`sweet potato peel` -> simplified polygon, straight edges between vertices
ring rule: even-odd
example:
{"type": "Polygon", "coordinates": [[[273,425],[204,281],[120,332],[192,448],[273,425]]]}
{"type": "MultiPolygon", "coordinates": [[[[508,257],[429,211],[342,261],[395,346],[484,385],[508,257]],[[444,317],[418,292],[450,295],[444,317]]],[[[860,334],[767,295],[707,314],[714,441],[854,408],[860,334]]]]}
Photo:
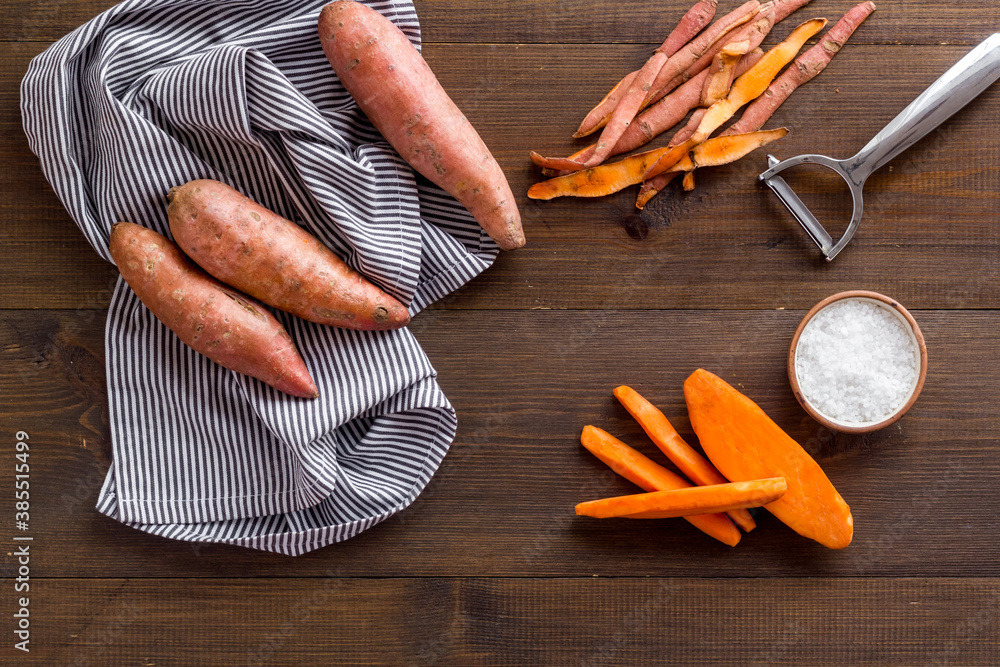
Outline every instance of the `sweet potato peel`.
{"type": "MultiPolygon", "coordinates": [[[[779,128],[771,130],[753,132],[736,135],[721,135],[708,140],[697,146],[673,166],[671,170],[643,182],[635,206],[640,209],[672,180],[680,174],[685,174],[685,178],[697,168],[724,165],[740,159],[755,150],[787,135],[787,128],[779,128]],[[732,143],[728,139],[736,139],[732,143]]],[[[685,192],[693,188],[693,177],[685,185],[685,192]]]]}
{"type": "MultiPolygon", "coordinates": [[[[714,18],[718,0],[701,0],[692,6],[656,51],[667,58],[673,55],[704,28],[714,18]]],[[[632,72],[622,79],[586,116],[573,137],[578,138],[589,135],[607,124],[613,112],[639,72],[632,72]]]]}
{"type": "Polygon", "coordinates": [[[700,102],[702,107],[708,107],[727,95],[735,76],[735,68],[740,58],[750,50],[750,43],[747,39],[743,41],[728,44],[714,57],[703,85],[700,102]]]}
{"type": "MultiPolygon", "coordinates": [[[[681,121],[688,112],[699,105],[702,87],[710,72],[705,70],[679,87],[664,98],[638,115],[618,140],[610,155],[617,155],[631,151],[647,143],[681,121]]],[[[569,162],[565,162],[563,158],[546,158],[533,151],[530,158],[537,165],[556,172],[577,171],[593,153],[597,144],[592,144],[569,156],[569,162]]],[[[764,54],[759,48],[755,48],[740,59],[734,71],[737,77],[752,67],[764,54]]],[[[558,176],[564,173],[545,173],[546,176],[558,176]]],[[[677,144],[677,140],[672,140],[670,144],[677,144]]]]}
{"type": "Polygon", "coordinates": [[[643,174],[659,157],[671,150],[670,146],[630,156],[620,161],[578,171],[534,184],[529,189],[527,194],[530,199],[547,200],[563,196],[586,197],[599,197],[614,193],[642,181],[643,174]]]}
{"type": "Polygon", "coordinates": [[[735,114],[737,110],[764,92],[780,70],[794,58],[803,44],[826,24],[826,19],[813,19],[802,24],[792,31],[788,38],[767,52],[752,68],[737,79],[727,97],[713,104],[705,115],[694,135],[686,141],[661,156],[645,175],[644,181],[667,171],[688,151],[706,139],[713,132],[735,114]]]}
{"type": "Polygon", "coordinates": [[[735,134],[755,131],[761,127],[796,88],[807,82],[820,73],[840,50],[853,33],[876,8],[874,2],[863,2],[850,10],[821,38],[817,44],[797,57],[792,65],[769,85],[766,91],[751,103],[738,121],[724,131],[723,134],[735,134]]]}
{"type": "MultiPolygon", "coordinates": [[[[646,169],[660,157],[674,148],[669,146],[630,156],[620,161],[600,165],[586,170],[573,172],[532,185],[527,194],[530,199],[547,200],[559,197],[598,197],[608,195],[641,182],[646,169]]],[[[736,160],[750,152],[787,134],[787,128],[709,139],[696,147],[691,158],[684,156],[689,162],[675,162],[674,171],[691,171],[697,167],[721,165],[736,160]]]]}
{"type": "Polygon", "coordinates": [[[578,515],[596,518],[630,518],[656,519],[680,517],[761,506],[776,501],[787,492],[787,483],[783,477],[754,480],[622,496],[578,503],[575,508],[578,515]]]}

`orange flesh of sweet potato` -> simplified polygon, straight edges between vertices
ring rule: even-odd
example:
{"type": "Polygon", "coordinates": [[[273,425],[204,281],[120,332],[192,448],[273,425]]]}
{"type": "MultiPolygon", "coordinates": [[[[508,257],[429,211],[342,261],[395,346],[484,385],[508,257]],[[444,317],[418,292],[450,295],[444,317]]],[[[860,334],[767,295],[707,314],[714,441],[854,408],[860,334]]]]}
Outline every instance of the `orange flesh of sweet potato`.
{"type": "MultiPolygon", "coordinates": [[[[716,166],[729,163],[741,158],[756,149],[787,135],[787,128],[778,128],[773,130],[768,130],[735,135],[724,134],[707,140],[694,148],[689,154],[684,156],[668,171],[644,181],[637,197],[636,207],[640,209],[672,180],[680,173],[693,173],[694,168],[716,166]],[[738,141],[732,142],[727,141],[732,137],[738,137],[738,141]]],[[[680,132],[686,132],[686,128],[680,132]]]]}
{"type": "Polygon", "coordinates": [[[731,480],[745,480],[776,476],[784,476],[788,485],[788,492],[779,499],[764,505],[766,509],[798,533],[833,549],[840,549],[850,545],[853,533],[853,521],[850,509],[816,461],[796,442],[783,431],[752,401],[720,378],[699,368],[684,382],[684,392],[692,425],[705,452],[720,471],[731,480]]]}
{"type": "Polygon", "coordinates": [[[576,514],[596,518],[612,518],[616,517],[653,519],[682,517],[708,512],[717,512],[761,506],[781,498],[787,491],[786,481],[779,477],[774,478],[692,487],[676,490],[652,492],[597,500],[580,503],[576,507],[576,514]]]}
{"type": "Polygon", "coordinates": [[[224,285],[205,273],[183,254],[175,244],[154,231],[138,225],[121,222],[112,227],[109,250],[124,279],[148,309],[189,347],[227,368],[256,378],[287,394],[304,398],[316,398],[318,390],[288,333],[266,308],[224,285]]]}
{"type": "Polygon", "coordinates": [[[793,59],[803,44],[826,24],[826,19],[813,19],[800,25],[782,42],[767,52],[754,66],[735,81],[727,97],[713,104],[703,118],[698,129],[690,139],[661,157],[645,175],[647,179],[669,170],[686,152],[706,139],[713,132],[735,114],[738,109],[763,93],[781,69],[793,59]]]}
{"type": "Polygon", "coordinates": [[[408,310],[400,302],[371,283],[350,267],[320,241],[299,226],[251,200],[227,185],[214,180],[195,180],[172,190],[169,196],[168,216],[172,235],[183,251],[211,275],[269,305],[317,323],[361,330],[396,329],[409,323],[408,310]]]}
{"type": "Polygon", "coordinates": [[[562,196],[589,197],[598,197],[614,193],[629,186],[641,182],[643,173],[652,165],[659,156],[669,151],[670,146],[634,155],[617,162],[600,165],[596,167],[572,173],[537,183],[529,187],[528,198],[546,200],[562,196]]]}
{"type": "Polygon", "coordinates": [[[324,7],[318,21],[319,36],[324,52],[345,87],[376,128],[412,167],[453,196],[465,207],[503,250],[521,247],[525,242],[519,211],[504,173],[472,125],[447,94],[429,67],[407,38],[393,23],[371,8],[352,0],[339,0],[324,7]]]}
{"type": "MultiPolygon", "coordinates": [[[[603,430],[592,426],[585,426],[581,434],[581,444],[615,472],[646,491],[663,491],[688,488],[692,485],[679,476],[651,460],[603,430]]],[[[730,546],[736,546],[741,538],[740,532],[723,513],[687,516],[686,520],[703,532],[730,546]]]]}
{"type": "MultiPolygon", "coordinates": [[[[613,394],[639,424],[654,443],[683,474],[695,484],[704,486],[724,484],[729,481],[708,461],[696,451],[678,434],[664,414],[633,389],[623,385],[614,389],[613,394]]],[[[747,533],[757,526],[747,510],[736,510],[729,514],[730,518],[747,533]]]]}
{"type": "Polygon", "coordinates": [[[734,79],[736,65],[742,56],[750,50],[750,41],[744,41],[727,44],[713,59],[708,71],[709,73],[704,83],[701,96],[701,106],[708,107],[727,95],[734,79]]]}

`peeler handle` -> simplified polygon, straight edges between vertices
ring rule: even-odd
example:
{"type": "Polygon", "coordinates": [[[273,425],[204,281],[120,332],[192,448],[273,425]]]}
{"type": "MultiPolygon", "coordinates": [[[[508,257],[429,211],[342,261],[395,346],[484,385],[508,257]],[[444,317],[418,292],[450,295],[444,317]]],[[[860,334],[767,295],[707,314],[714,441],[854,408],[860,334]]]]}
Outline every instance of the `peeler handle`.
{"type": "Polygon", "coordinates": [[[857,155],[844,161],[844,165],[857,182],[863,182],[868,175],[875,171],[916,142],[971,101],[1000,76],[1000,33],[995,33],[983,41],[936,80],[880,131],[857,155]]]}

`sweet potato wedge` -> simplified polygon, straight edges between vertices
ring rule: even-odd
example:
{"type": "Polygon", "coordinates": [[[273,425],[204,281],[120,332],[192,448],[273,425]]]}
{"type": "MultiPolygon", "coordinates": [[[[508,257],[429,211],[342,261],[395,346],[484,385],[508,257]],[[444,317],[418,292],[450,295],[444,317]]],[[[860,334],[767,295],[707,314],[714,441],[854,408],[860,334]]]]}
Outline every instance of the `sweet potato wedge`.
{"type": "Polygon", "coordinates": [[[120,222],[113,227],[109,247],[111,254],[123,277],[147,308],[188,346],[227,368],[256,378],[287,394],[304,398],[318,397],[317,388],[287,332],[268,310],[248,297],[224,285],[205,273],[183,254],[175,244],[153,230],[132,223],[120,222]]]}
{"type": "Polygon", "coordinates": [[[781,476],[787,480],[788,490],[784,496],[765,505],[766,509],[798,533],[833,549],[840,549],[849,546],[853,535],[853,519],[850,509],[817,462],[776,424],[752,401],[723,380],[708,371],[699,368],[684,382],[684,393],[692,425],[706,454],[719,471],[730,480],[746,480],[764,477],[781,476]]]}

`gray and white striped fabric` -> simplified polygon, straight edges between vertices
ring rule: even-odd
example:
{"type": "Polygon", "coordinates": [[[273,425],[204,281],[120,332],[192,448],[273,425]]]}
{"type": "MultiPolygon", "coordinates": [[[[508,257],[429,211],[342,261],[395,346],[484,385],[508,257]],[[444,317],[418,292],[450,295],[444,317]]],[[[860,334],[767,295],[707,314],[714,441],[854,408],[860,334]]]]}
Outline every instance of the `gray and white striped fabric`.
{"type": "MultiPolygon", "coordinates": [[[[355,267],[417,312],[490,266],[498,249],[457,202],[414,174],[373,128],[339,82],[325,58],[315,30],[323,0],[131,0],[114,7],[60,40],[33,61],[21,87],[24,129],[50,183],[93,248],[107,261],[110,226],[119,219],[138,223],[169,236],[165,196],[171,187],[199,177],[221,180],[308,229],[355,267]]],[[[456,417],[426,356],[410,331],[358,332],[321,326],[276,312],[296,343],[320,390],[319,400],[290,398],[251,378],[224,369],[186,347],[150,313],[120,278],[111,303],[106,330],[107,378],[114,460],[99,498],[98,510],[134,528],[176,539],[226,543],[296,555],[355,535],[409,505],[436,471],[455,433],[456,417]]],[[[419,48],[419,27],[413,6],[405,0],[368,3],[395,22],[419,48]]]]}

